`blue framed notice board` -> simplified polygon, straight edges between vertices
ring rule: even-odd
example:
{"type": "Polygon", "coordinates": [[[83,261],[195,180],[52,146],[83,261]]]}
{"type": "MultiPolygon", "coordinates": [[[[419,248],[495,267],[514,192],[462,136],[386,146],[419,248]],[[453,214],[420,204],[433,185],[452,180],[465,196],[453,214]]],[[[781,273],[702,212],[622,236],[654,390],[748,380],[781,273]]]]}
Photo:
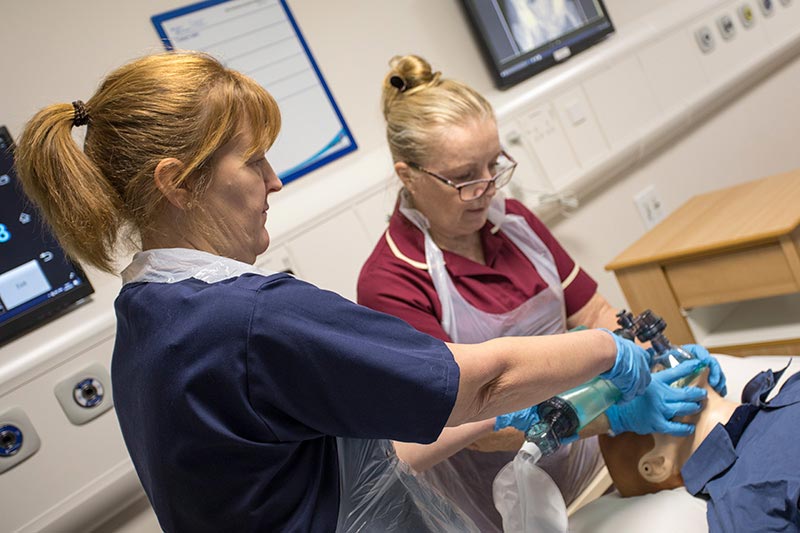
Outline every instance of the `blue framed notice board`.
{"type": "Polygon", "coordinates": [[[284,184],[356,149],[357,145],[336,104],[285,0],[208,0],[154,16],[151,19],[166,48],[203,51],[213,55],[228,67],[248,75],[267,89],[277,101],[282,115],[281,133],[269,153],[270,162],[284,184]]]}

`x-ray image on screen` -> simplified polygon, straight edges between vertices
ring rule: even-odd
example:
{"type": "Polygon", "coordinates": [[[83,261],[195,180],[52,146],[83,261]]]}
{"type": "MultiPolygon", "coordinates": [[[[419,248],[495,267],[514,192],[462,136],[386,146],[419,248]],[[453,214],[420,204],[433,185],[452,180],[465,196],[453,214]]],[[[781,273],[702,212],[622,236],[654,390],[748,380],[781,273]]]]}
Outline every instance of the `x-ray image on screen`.
{"type": "Polygon", "coordinates": [[[501,0],[501,7],[515,41],[519,49],[519,54],[535,49],[564,36],[598,17],[597,9],[593,3],[579,2],[572,0],[501,0]]]}
{"type": "Polygon", "coordinates": [[[607,14],[602,0],[461,0],[484,49],[484,53],[499,87],[506,88],[552,66],[597,43],[615,30],[607,14]]]}

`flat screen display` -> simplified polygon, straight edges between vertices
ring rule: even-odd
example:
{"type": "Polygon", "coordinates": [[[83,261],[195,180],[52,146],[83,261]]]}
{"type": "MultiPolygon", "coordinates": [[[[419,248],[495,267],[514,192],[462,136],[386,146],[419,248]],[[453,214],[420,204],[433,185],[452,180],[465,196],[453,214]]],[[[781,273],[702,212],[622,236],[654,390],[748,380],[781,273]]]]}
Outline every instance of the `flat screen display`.
{"type": "Polygon", "coordinates": [[[461,0],[481,44],[497,86],[501,88],[507,88],[563,61],[598,42],[614,31],[613,25],[601,0],[461,0]]]}
{"type": "Polygon", "coordinates": [[[36,210],[24,194],[18,182],[14,169],[13,144],[10,134],[4,126],[0,126],[0,345],[54,317],[94,292],[90,282],[78,265],[68,259],[50,232],[44,227],[36,210]]]}

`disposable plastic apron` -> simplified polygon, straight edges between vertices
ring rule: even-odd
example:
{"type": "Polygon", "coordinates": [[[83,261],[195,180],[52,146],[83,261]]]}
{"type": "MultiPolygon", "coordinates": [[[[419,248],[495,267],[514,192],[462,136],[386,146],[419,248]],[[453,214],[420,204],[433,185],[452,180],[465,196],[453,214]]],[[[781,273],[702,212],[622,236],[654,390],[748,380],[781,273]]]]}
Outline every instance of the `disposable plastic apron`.
{"type": "MultiPolygon", "coordinates": [[[[479,531],[470,518],[423,480],[416,478],[408,466],[397,458],[391,441],[383,439],[354,439],[337,437],[337,444],[340,479],[340,497],[337,533],[401,531],[462,533],[479,531]]],[[[249,273],[255,273],[268,276],[276,273],[263,271],[254,266],[194,250],[180,249],[161,249],[136,254],[132,263],[123,273],[123,282],[147,282],[176,283],[189,277],[212,283],[249,273]]]]}
{"type": "Polygon", "coordinates": [[[356,533],[383,533],[389,531],[423,533],[456,533],[480,531],[466,513],[431,487],[427,481],[415,475],[408,465],[399,460],[390,441],[386,440],[368,440],[337,438],[341,491],[337,532],[356,533]]]}
{"type": "Polygon", "coordinates": [[[505,313],[495,314],[482,311],[469,304],[456,289],[446,269],[441,249],[435,244],[428,230],[429,224],[427,218],[418,211],[408,206],[406,194],[402,194],[400,210],[413,224],[423,232],[427,266],[442,307],[442,327],[454,343],[478,343],[497,337],[559,334],[566,331],[565,305],[561,281],[552,255],[547,247],[531,228],[522,216],[505,213],[505,201],[499,193],[492,199],[488,214],[489,221],[503,232],[531,263],[549,287],[535,295],[515,309],[505,313]]]}
{"type": "MultiPolygon", "coordinates": [[[[446,269],[442,251],[431,238],[428,219],[418,211],[409,206],[407,194],[404,190],[401,194],[400,211],[423,233],[427,266],[442,307],[442,327],[455,343],[477,343],[502,336],[525,336],[557,334],[567,331],[563,290],[554,258],[548,248],[523,217],[505,212],[505,199],[498,193],[489,205],[488,220],[511,240],[536,269],[548,287],[511,311],[497,314],[485,312],[474,307],[460,295],[446,269]]],[[[423,474],[432,483],[470,515],[482,531],[498,530],[500,522],[492,497],[492,482],[500,470],[515,457],[516,452],[499,452],[485,453],[465,449],[423,474]]],[[[540,461],[538,465],[554,480],[566,500],[571,501],[593,477],[600,457],[596,439],[589,439],[563,447],[555,454],[540,461]]]]}

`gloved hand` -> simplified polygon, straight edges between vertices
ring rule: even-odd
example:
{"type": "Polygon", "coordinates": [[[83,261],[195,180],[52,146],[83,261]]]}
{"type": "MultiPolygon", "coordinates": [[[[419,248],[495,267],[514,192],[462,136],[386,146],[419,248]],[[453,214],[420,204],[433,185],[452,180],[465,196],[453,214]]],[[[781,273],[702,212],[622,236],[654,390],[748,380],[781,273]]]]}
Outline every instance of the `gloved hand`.
{"type": "Polygon", "coordinates": [[[605,410],[612,433],[634,432],[638,434],[663,433],[679,436],[686,436],[694,432],[694,425],[670,421],[675,417],[693,414],[701,410],[699,402],[706,398],[707,394],[705,390],[695,387],[674,388],[670,386],[671,383],[695,372],[700,363],[694,360],[688,360],[673,368],[654,373],[651,382],[647,387],[643,395],[635,398],[627,404],[616,404],[605,410]]]}
{"type": "Polygon", "coordinates": [[[691,354],[697,359],[707,363],[709,368],[708,384],[723,397],[727,394],[726,379],[716,358],[710,355],[707,349],[702,346],[694,344],[686,344],[681,347],[691,354]]]}
{"type": "Polygon", "coordinates": [[[608,380],[618,388],[622,395],[622,402],[626,402],[643,393],[651,379],[649,367],[649,358],[645,349],[628,340],[614,334],[609,330],[602,328],[614,339],[617,349],[617,355],[615,364],[609,371],[602,373],[600,377],[608,380]]]}
{"type": "Polygon", "coordinates": [[[531,407],[514,412],[497,416],[495,420],[494,431],[509,427],[513,427],[521,431],[526,432],[535,423],[539,421],[538,406],[531,407]]]}

